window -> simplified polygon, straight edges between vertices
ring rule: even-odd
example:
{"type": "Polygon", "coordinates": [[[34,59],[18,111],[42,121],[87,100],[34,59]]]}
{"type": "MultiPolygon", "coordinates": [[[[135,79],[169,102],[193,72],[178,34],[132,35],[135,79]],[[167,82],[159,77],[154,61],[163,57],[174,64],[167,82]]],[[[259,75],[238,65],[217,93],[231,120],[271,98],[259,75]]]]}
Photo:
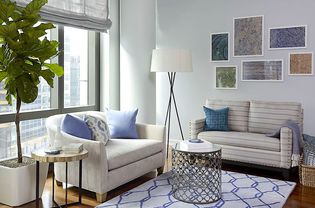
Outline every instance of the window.
{"type": "MultiPolygon", "coordinates": [[[[55,78],[54,87],[52,90],[44,79],[40,81],[38,97],[32,104],[22,104],[21,112],[23,121],[21,123],[21,134],[23,154],[30,154],[33,150],[41,147],[47,144],[47,135],[45,123],[46,118],[56,114],[67,113],[90,110],[99,110],[99,102],[97,98],[99,97],[99,46],[99,33],[85,30],[68,27],[59,26],[49,32],[47,37],[59,41],[61,49],[63,52],[58,59],[51,60],[51,62],[59,62],[59,64],[64,66],[64,76],[60,78],[55,78]]],[[[0,159],[9,157],[16,156],[16,132],[14,120],[15,118],[15,104],[9,106],[5,99],[4,83],[0,82],[0,159]]]]}
{"type": "MultiPolygon", "coordinates": [[[[21,122],[20,124],[22,143],[23,154],[30,154],[33,150],[41,147],[47,144],[46,134],[45,119],[36,119],[34,120],[26,120],[21,122]]],[[[0,124],[0,159],[8,157],[13,157],[17,155],[16,146],[16,130],[14,121],[9,123],[4,123],[0,124]]]]}
{"type": "Polygon", "coordinates": [[[64,87],[64,106],[66,107],[83,106],[88,105],[88,31],[80,29],[65,27],[64,30],[64,87]]]}

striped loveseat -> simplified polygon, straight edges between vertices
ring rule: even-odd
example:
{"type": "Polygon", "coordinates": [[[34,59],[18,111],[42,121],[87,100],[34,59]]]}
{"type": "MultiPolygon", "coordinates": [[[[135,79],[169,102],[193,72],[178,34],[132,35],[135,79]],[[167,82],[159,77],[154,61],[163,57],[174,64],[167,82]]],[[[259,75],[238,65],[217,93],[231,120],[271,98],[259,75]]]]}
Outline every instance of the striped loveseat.
{"type": "Polygon", "coordinates": [[[265,136],[267,133],[271,133],[280,128],[283,123],[287,120],[292,120],[298,123],[301,129],[303,128],[303,115],[300,103],[288,102],[245,101],[212,100],[208,99],[205,106],[216,109],[225,107],[229,107],[229,131],[225,132],[221,131],[203,131],[205,119],[194,120],[190,122],[190,137],[203,139],[222,146],[222,157],[224,160],[241,162],[247,164],[254,164],[279,168],[286,170],[291,169],[292,141],[292,130],[286,127],[282,127],[280,133],[280,139],[265,136]]]}

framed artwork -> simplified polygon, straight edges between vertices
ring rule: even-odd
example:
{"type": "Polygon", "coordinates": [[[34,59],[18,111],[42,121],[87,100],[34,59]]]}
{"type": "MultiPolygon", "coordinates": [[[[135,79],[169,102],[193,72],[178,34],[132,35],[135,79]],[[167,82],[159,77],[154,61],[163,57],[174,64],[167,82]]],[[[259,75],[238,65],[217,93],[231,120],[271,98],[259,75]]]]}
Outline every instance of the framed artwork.
{"type": "Polygon", "coordinates": [[[215,84],[215,88],[218,89],[237,89],[237,81],[238,83],[237,74],[238,76],[237,70],[237,66],[219,66],[215,67],[215,78],[216,76],[215,84]]]}
{"type": "Polygon", "coordinates": [[[306,48],[307,46],[307,27],[306,25],[302,25],[300,26],[293,26],[283,27],[269,28],[269,34],[268,32],[269,40],[269,49],[291,49],[306,48]]]}
{"type": "Polygon", "coordinates": [[[253,60],[249,61],[242,61],[241,80],[244,81],[283,81],[283,60],[253,60]]]}
{"type": "Polygon", "coordinates": [[[228,62],[229,60],[229,33],[227,32],[223,32],[225,33],[211,33],[210,36],[210,45],[211,43],[210,52],[210,60],[213,62],[228,62]]]}
{"type": "Polygon", "coordinates": [[[313,75],[313,52],[301,52],[297,53],[290,53],[289,56],[289,75],[313,75]]]}
{"type": "Polygon", "coordinates": [[[263,56],[264,32],[264,16],[260,15],[262,16],[241,17],[233,19],[234,23],[233,24],[233,57],[263,56]]]}

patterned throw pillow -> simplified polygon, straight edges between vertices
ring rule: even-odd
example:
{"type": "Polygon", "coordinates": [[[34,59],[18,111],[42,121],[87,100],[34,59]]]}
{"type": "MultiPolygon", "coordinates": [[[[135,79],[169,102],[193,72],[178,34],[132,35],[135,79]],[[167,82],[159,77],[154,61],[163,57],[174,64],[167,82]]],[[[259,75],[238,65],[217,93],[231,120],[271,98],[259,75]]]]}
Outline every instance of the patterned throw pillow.
{"type": "Polygon", "coordinates": [[[84,120],[90,129],[92,133],[92,139],[94,140],[103,142],[105,144],[107,143],[110,137],[109,135],[109,131],[107,123],[102,119],[92,116],[88,115],[84,115],[84,120]]]}
{"type": "Polygon", "coordinates": [[[207,131],[227,131],[229,130],[228,125],[228,115],[229,109],[228,107],[226,108],[216,110],[203,106],[206,118],[205,123],[204,130],[207,131]]]}

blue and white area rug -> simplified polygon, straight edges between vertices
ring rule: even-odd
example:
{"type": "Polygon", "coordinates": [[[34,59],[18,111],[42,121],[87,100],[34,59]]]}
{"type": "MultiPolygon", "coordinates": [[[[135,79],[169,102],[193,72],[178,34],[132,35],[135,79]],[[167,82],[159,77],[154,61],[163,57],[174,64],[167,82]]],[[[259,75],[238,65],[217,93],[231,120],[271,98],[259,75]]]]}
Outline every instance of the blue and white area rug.
{"type": "Polygon", "coordinates": [[[170,171],[137,187],[98,206],[100,208],[179,208],[189,208],[193,207],[200,208],[222,208],[247,208],[252,207],[267,208],[279,208],[283,206],[296,184],[292,182],[278,180],[233,172],[222,171],[222,198],[218,201],[210,204],[202,205],[197,205],[185,203],[177,200],[172,196],[170,181],[170,171]]]}

